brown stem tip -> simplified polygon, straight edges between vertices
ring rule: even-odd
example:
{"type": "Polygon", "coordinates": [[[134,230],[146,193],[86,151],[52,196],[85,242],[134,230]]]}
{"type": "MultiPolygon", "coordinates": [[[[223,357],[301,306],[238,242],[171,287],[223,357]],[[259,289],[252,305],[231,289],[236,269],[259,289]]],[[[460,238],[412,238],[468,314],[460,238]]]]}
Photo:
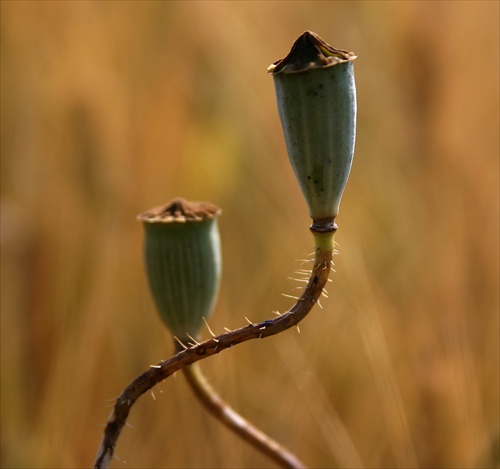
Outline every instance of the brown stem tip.
{"type": "Polygon", "coordinates": [[[315,68],[326,68],[337,64],[351,61],[355,59],[356,55],[352,52],[334,48],[323,40],[315,33],[310,31],[306,31],[295,41],[290,52],[286,57],[275,62],[268,68],[268,72],[273,74],[284,73],[295,73],[315,68]]]}

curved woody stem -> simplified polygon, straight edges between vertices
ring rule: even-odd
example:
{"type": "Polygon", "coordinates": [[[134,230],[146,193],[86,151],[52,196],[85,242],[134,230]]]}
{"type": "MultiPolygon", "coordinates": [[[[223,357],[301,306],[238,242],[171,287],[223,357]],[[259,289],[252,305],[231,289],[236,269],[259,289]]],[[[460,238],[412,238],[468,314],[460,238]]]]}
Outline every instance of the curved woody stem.
{"type": "Polygon", "coordinates": [[[280,444],[258,429],[232,409],[218,394],[210,384],[202,372],[198,363],[183,368],[183,371],[189,384],[198,398],[208,411],[230,429],[261,452],[273,460],[282,467],[290,469],[305,469],[305,465],[293,454],[280,444]]]}
{"type": "MultiPolygon", "coordinates": [[[[315,238],[315,255],[313,268],[305,290],[294,305],[286,312],[272,319],[253,324],[219,335],[180,351],[170,358],[151,368],[136,378],[132,383],[128,385],[118,398],[110,415],[101,441],[93,467],[97,469],[106,469],[113,458],[114,451],[121,431],[125,424],[129,413],[136,400],[143,394],[175,372],[194,363],[248,340],[266,338],[284,331],[298,324],[311,310],[318,300],[323,291],[328,279],[332,264],[334,235],[336,226],[329,232],[317,232],[313,225],[311,229],[315,238]]],[[[283,460],[279,463],[287,467],[303,467],[299,461],[299,466],[286,466],[283,460]]],[[[185,372],[188,376],[194,372],[189,370],[185,372]]]]}

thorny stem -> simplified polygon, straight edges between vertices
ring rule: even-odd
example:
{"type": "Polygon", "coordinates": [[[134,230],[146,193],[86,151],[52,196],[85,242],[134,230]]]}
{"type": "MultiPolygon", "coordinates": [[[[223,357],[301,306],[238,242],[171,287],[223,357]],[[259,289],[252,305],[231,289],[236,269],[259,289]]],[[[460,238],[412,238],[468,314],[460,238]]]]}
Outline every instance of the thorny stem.
{"type": "Polygon", "coordinates": [[[108,420],[97,454],[94,464],[94,469],[107,469],[111,460],[121,431],[125,424],[131,408],[140,396],[177,371],[202,359],[207,358],[226,349],[248,340],[266,338],[284,331],[298,324],[311,310],[318,300],[327,282],[331,268],[333,252],[333,233],[319,233],[313,231],[316,246],[315,251],[314,265],[305,290],[295,304],[286,312],[272,319],[253,324],[249,324],[243,327],[192,345],[188,349],[180,351],[170,358],[147,370],[128,385],[118,398],[108,420]]]}
{"type": "Polygon", "coordinates": [[[216,392],[205,377],[197,363],[183,368],[183,371],[189,384],[198,398],[205,407],[211,413],[225,425],[255,447],[261,452],[273,460],[282,467],[290,469],[305,469],[305,465],[293,454],[277,442],[255,427],[231,408],[216,392]]]}

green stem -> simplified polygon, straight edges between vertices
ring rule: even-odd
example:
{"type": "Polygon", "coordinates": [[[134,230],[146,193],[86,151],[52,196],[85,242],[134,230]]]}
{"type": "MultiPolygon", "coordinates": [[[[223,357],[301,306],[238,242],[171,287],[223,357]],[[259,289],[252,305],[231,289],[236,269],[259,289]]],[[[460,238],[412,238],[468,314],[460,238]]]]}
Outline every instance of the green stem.
{"type": "Polygon", "coordinates": [[[198,398],[208,411],[234,432],[282,467],[292,469],[304,469],[305,465],[293,454],[277,442],[255,427],[230,407],[218,394],[210,384],[201,370],[197,363],[183,368],[183,371],[189,384],[198,398]]]}

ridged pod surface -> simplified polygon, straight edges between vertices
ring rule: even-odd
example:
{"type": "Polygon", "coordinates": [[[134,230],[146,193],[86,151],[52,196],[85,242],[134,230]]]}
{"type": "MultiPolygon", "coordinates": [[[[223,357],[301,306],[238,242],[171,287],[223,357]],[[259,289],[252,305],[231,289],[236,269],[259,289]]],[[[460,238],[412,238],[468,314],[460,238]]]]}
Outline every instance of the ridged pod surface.
{"type": "Polygon", "coordinates": [[[333,48],[312,32],[306,31],[295,42],[289,54],[269,67],[268,71],[273,75],[280,118],[290,161],[308,205],[311,218],[315,221],[323,221],[333,228],[333,220],[338,214],[341,197],[350,172],[354,150],[356,126],[356,94],[354,76],[353,61],[356,57],[353,53],[333,48]]]}
{"type": "Polygon", "coordinates": [[[162,320],[174,336],[185,344],[190,340],[189,336],[197,337],[204,324],[203,318],[208,319],[212,312],[217,296],[221,273],[221,250],[217,219],[221,212],[220,208],[205,202],[191,202],[178,198],[163,206],[144,213],[138,217],[143,223],[145,231],[144,251],[146,271],[149,285],[157,310],[162,320]]]}

